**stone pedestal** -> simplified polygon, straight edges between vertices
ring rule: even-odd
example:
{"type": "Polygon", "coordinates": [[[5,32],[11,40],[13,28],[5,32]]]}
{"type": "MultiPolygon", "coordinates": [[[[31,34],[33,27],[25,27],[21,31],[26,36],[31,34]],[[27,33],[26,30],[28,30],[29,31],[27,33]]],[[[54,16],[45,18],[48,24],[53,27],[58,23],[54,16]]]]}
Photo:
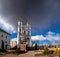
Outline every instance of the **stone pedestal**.
{"type": "Polygon", "coordinates": [[[20,49],[21,51],[25,51],[26,53],[26,44],[20,44],[20,49]]]}

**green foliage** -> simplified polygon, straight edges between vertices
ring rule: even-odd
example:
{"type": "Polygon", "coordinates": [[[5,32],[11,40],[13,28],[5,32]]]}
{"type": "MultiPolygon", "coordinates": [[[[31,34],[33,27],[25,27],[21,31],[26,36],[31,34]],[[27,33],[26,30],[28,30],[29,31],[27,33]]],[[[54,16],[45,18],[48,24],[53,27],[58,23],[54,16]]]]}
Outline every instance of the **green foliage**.
{"type": "Polygon", "coordinates": [[[15,50],[16,53],[19,53],[20,51],[19,47],[18,49],[15,50]]]}
{"type": "Polygon", "coordinates": [[[55,52],[58,53],[59,52],[58,45],[56,45],[56,49],[55,52]]]}
{"type": "Polygon", "coordinates": [[[48,47],[49,46],[45,46],[43,54],[50,54],[48,47]]]}
{"type": "Polygon", "coordinates": [[[19,53],[20,51],[20,49],[15,49],[17,50],[10,50],[10,53],[19,53]]]}
{"type": "Polygon", "coordinates": [[[60,53],[60,49],[59,47],[59,51],[60,53]]]}
{"type": "Polygon", "coordinates": [[[0,49],[0,52],[8,52],[4,49],[0,49]]]}
{"type": "Polygon", "coordinates": [[[52,53],[55,51],[51,50],[49,52],[50,54],[54,54],[52,53]]]}

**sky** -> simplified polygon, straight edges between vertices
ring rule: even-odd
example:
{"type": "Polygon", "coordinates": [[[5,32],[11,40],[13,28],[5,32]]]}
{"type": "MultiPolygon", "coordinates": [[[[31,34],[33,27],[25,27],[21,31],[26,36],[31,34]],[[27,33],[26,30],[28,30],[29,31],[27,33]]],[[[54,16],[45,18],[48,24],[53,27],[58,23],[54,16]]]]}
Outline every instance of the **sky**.
{"type": "MultiPolygon", "coordinates": [[[[40,42],[41,37],[44,41],[45,39],[45,42],[49,42],[48,41],[46,38],[50,38],[51,39],[50,37],[51,35],[52,39],[55,38],[59,39],[60,33],[60,0],[0,0],[0,28],[1,28],[8,32],[12,34],[12,35],[11,38],[16,38],[16,36],[15,36],[16,35],[18,35],[16,33],[17,31],[18,19],[21,17],[23,21],[23,24],[27,24],[26,23],[28,19],[28,16],[30,16],[31,28],[32,28],[31,31],[31,35],[32,37],[30,38],[34,39],[38,38],[39,40],[40,41],[34,40],[32,40],[38,43],[38,45],[41,41],[40,42]],[[49,33],[48,32],[54,33],[56,34],[51,34],[49,37],[49,33]],[[15,34],[15,35],[14,35],[13,34],[14,32],[15,34]]],[[[55,43],[57,42],[58,44],[58,42],[54,40],[54,44],[55,43]]],[[[50,43],[52,41],[50,40],[49,40],[50,43]]]]}

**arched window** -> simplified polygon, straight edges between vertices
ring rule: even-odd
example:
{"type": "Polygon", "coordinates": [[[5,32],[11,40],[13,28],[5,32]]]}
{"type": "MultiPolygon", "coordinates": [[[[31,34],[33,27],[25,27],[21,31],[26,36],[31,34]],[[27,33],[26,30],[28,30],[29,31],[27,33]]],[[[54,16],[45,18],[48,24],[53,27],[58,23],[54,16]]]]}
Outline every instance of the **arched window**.
{"type": "Polygon", "coordinates": [[[3,37],[3,34],[0,36],[3,37]]]}
{"type": "Polygon", "coordinates": [[[6,37],[7,39],[7,36],[6,37]]]}

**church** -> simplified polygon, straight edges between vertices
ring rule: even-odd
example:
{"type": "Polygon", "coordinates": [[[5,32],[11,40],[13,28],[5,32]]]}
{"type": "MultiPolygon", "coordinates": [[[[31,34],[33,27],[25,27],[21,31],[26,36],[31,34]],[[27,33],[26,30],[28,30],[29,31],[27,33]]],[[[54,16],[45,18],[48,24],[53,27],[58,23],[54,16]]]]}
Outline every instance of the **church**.
{"type": "Polygon", "coordinates": [[[28,22],[24,25],[23,24],[21,17],[18,21],[18,36],[17,34],[18,41],[17,39],[18,44],[18,48],[21,46],[19,45],[23,43],[27,44],[28,47],[32,46],[31,45],[31,25],[30,21],[26,21],[28,22]]]}

